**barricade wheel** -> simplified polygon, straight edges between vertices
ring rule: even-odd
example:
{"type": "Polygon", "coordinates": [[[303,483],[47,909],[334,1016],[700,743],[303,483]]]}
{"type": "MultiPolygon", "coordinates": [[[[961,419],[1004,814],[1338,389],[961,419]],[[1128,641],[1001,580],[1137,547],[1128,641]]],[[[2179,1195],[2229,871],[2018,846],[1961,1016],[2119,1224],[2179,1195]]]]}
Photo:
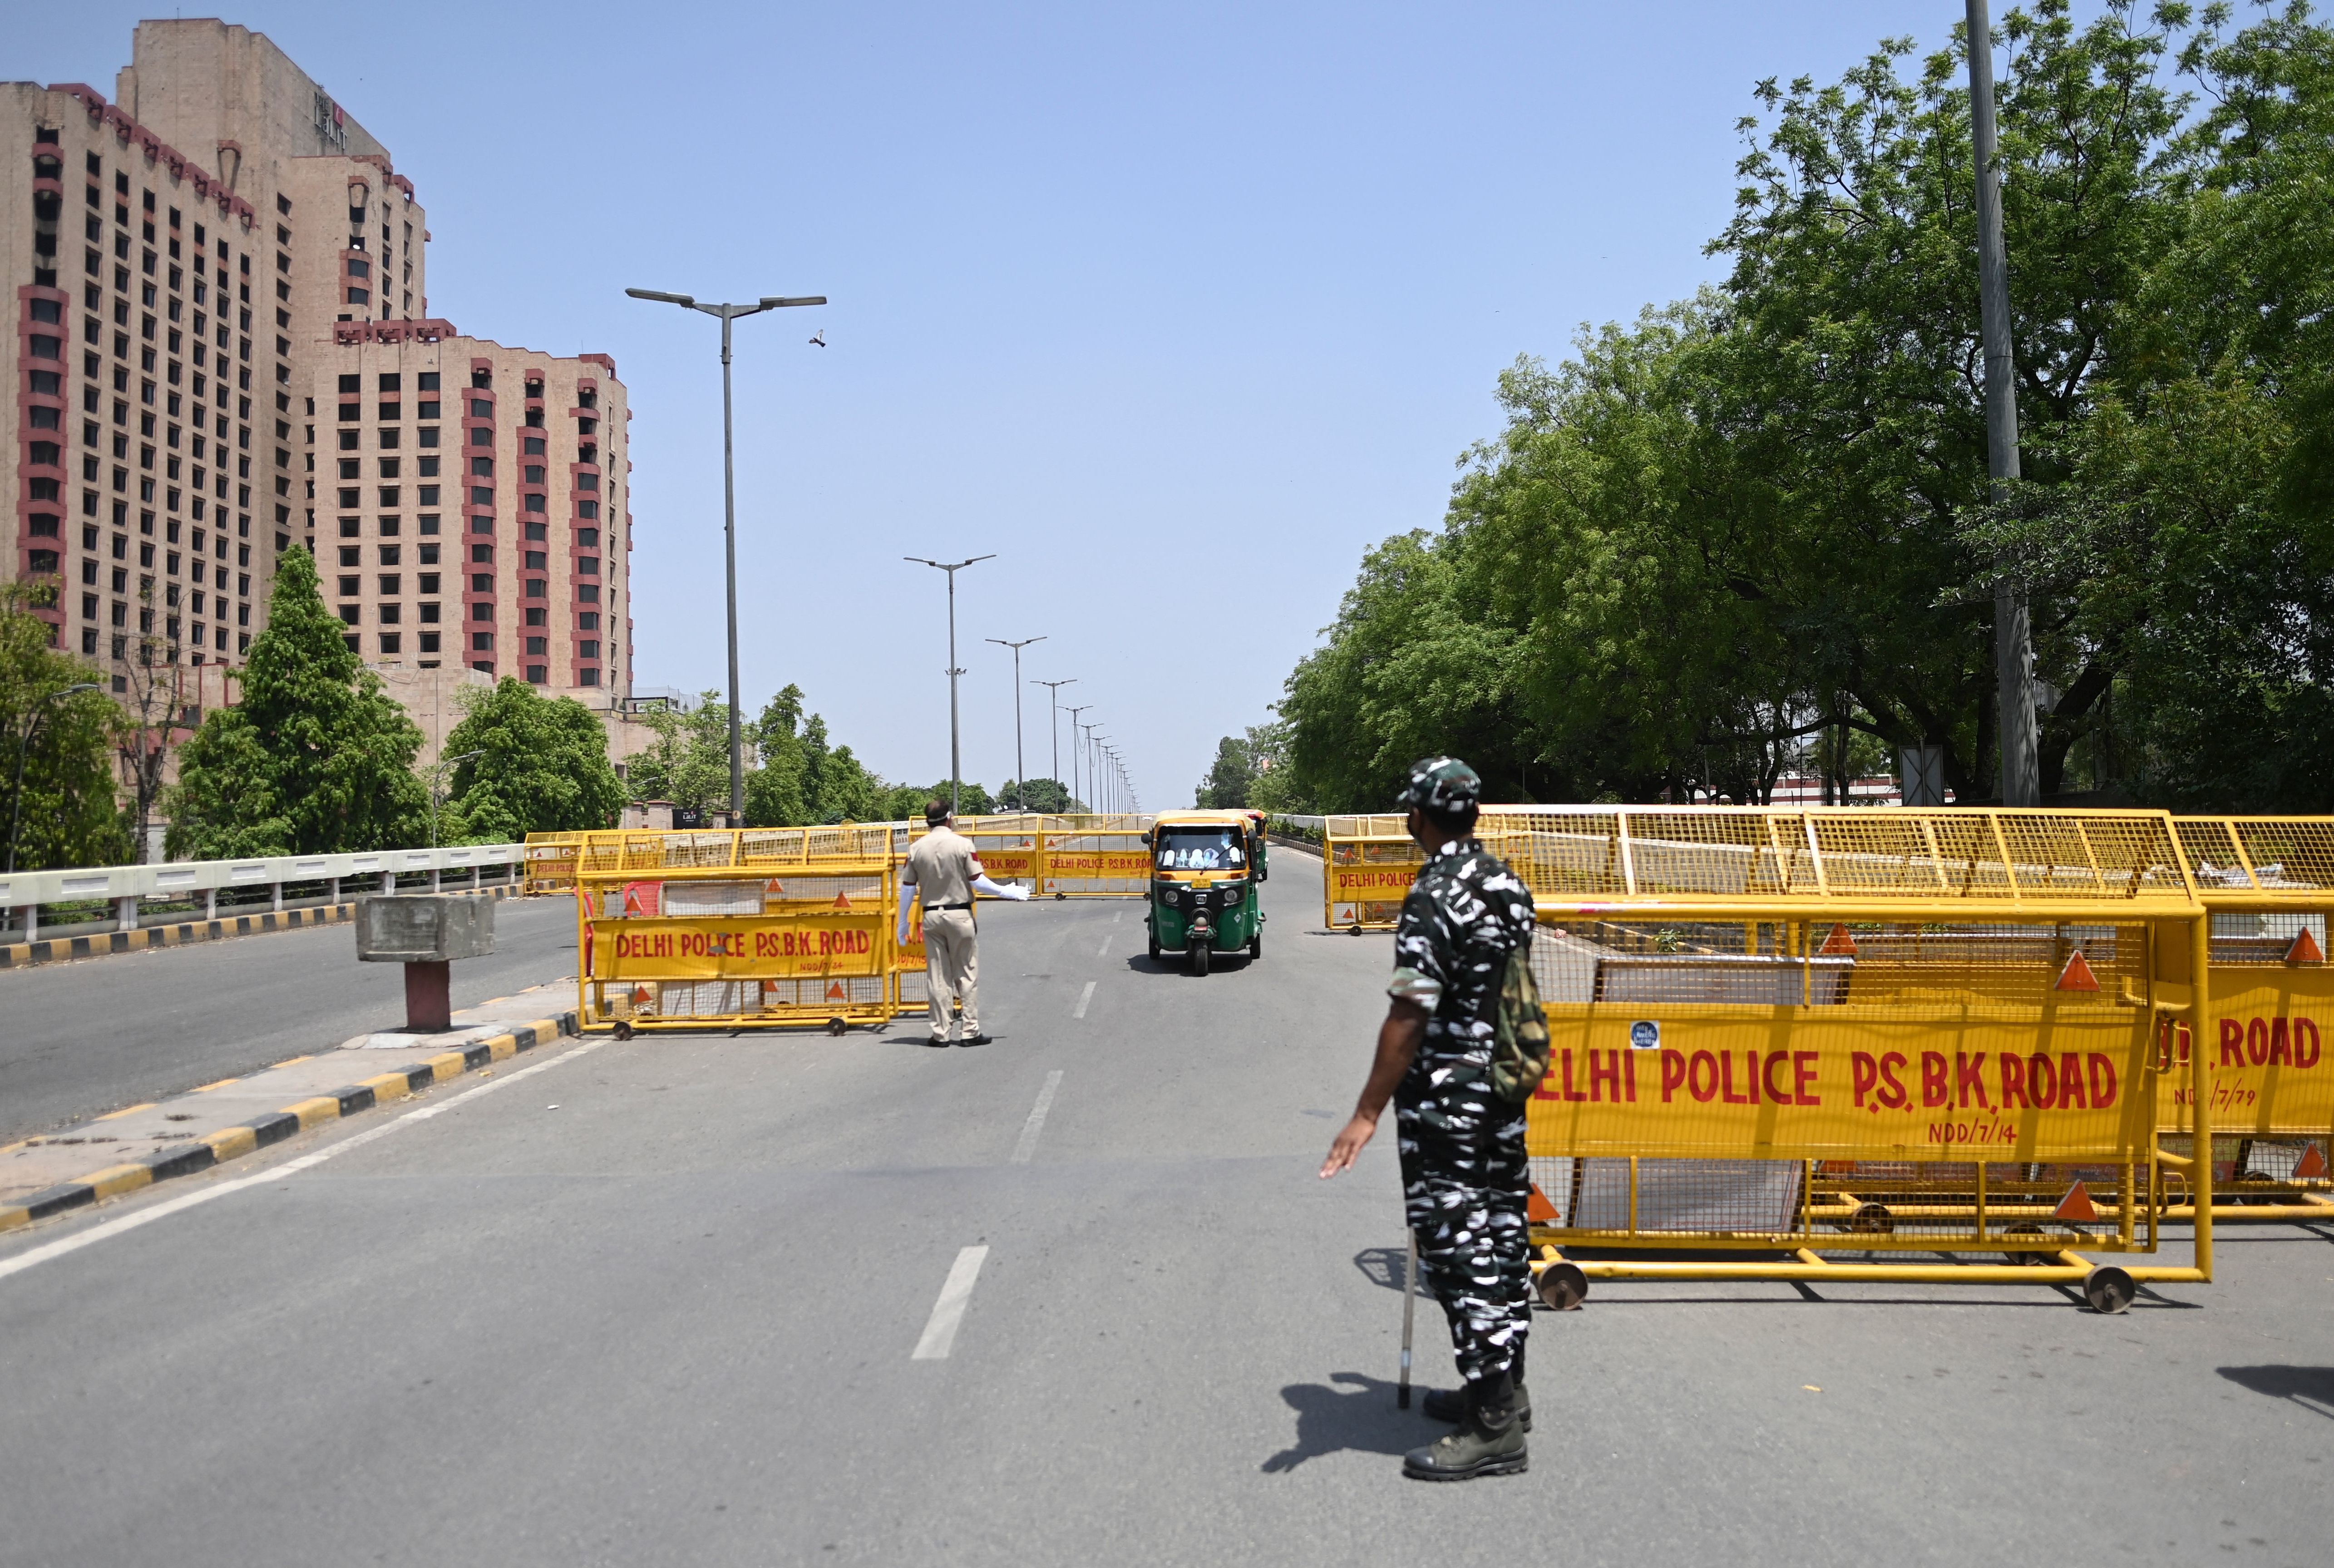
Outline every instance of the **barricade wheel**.
{"type": "Polygon", "coordinates": [[[841,1037],[846,1034],[848,1025],[845,1019],[840,1016],[830,1017],[826,1024],[826,1031],[831,1036],[841,1037]]]}
{"type": "MultiPolygon", "coordinates": [[[[2286,1200],[2279,1194],[2247,1193],[2237,1197],[2235,1200],[2241,1206],[2275,1205],[2286,1200]]],[[[2260,1170],[2247,1170],[2240,1173],[2236,1178],[2239,1183],[2270,1183],[2278,1179],[2260,1170]]]]}
{"type": "Polygon", "coordinates": [[[619,1041],[628,1041],[635,1037],[635,1030],[629,1021],[619,1019],[613,1024],[613,1037],[619,1041]]]}
{"type": "Polygon", "coordinates": [[[1847,1228],[1851,1233],[1871,1235],[1892,1235],[1895,1225],[1894,1216],[1886,1207],[1879,1203],[1867,1201],[1860,1206],[1848,1219],[1847,1228]]]}
{"type": "MultiPolygon", "coordinates": [[[[2011,1251],[2004,1254],[2006,1261],[2013,1266],[2040,1266],[2049,1265],[2052,1260],[2049,1254],[2037,1251],[2011,1251]]],[[[2043,1238],[2045,1234],[2040,1226],[2029,1223],[2022,1223],[2010,1227],[2004,1234],[2009,1236],[2043,1238]]]]}
{"type": "Polygon", "coordinates": [[[2104,1314],[2117,1314],[2125,1312],[2136,1295],[2136,1284],[2127,1272],[2117,1265],[2102,1265],[2091,1271],[2082,1284],[2086,1299],[2094,1310],[2104,1314]]]}
{"type": "Polygon", "coordinates": [[[1562,1312],[1577,1309],[1588,1292],[1588,1281],[1577,1265],[1567,1260],[1559,1259],[1545,1267],[1537,1278],[1536,1288],[1542,1300],[1550,1310],[1562,1312]]]}

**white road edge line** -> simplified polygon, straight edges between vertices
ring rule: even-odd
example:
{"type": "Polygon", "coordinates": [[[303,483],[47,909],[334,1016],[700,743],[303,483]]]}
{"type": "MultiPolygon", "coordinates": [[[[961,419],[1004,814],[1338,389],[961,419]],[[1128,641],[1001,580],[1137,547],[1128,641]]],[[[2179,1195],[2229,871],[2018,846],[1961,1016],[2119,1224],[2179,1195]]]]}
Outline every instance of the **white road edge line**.
{"type": "Polygon", "coordinates": [[[1075,1019],[1083,1019],[1086,1015],[1088,1007],[1095,993],[1097,982],[1091,980],[1086,982],[1075,1005],[1073,1015],[1075,1019]]]}
{"type": "Polygon", "coordinates": [[[1063,1077],[1063,1071],[1056,1070],[1048,1073],[1009,1159],[1008,1163],[1027,1163],[1031,1159],[1044,1123],[1063,1077]]]}
{"type": "Polygon", "coordinates": [[[911,1354],[911,1360],[940,1360],[949,1358],[970,1295],[989,1248],[985,1245],[966,1246],[960,1251],[941,1288],[925,1328],[911,1354]]]}
{"type": "Polygon", "coordinates": [[[556,1056],[479,1084],[439,1102],[420,1107],[331,1146],[285,1162],[281,1166],[180,1196],[0,1261],[0,1279],[177,1213],[249,1188],[281,1180],[384,1136],[411,1122],[428,1120],[474,1099],[593,1051],[609,1042],[604,1038],[585,1042],[556,1056]]]}

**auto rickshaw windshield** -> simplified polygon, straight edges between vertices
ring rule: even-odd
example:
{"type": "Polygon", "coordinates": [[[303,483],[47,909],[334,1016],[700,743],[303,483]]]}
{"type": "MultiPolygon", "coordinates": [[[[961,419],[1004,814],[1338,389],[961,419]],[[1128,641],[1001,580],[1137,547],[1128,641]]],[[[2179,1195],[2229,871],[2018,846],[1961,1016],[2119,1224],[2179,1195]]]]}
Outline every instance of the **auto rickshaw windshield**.
{"type": "Polygon", "coordinates": [[[1244,867],[1246,862],[1241,833],[1229,827],[1162,827],[1157,833],[1156,865],[1161,871],[1220,871],[1244,867]]]}

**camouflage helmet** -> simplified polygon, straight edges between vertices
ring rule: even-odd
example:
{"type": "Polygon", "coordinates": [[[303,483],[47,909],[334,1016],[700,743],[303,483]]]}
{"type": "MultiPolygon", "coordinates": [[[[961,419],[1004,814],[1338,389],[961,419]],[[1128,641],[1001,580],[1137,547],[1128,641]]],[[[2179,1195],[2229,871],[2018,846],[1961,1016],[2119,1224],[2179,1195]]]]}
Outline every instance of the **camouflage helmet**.
{"type": "Polygon", "coordinates": [[[1397,804],[1405,809],[1416,807],[1444,816],[1462,815],[1477,808],[1482,788],[1480,777],[1467,764],[1445,755],[1423,759],[1413,765],[1405,785],[1397,796],[1397,804]]]}

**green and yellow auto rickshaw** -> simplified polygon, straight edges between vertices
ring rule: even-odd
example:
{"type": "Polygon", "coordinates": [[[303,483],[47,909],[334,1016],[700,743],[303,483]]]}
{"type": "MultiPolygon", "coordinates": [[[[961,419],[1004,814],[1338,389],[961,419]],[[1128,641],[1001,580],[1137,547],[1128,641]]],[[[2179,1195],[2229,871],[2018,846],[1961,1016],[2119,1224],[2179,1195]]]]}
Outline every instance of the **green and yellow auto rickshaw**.
{"type": "Polygon", "coordinates": [[[1148,899],[1149,953],[1155,961],[1167,952],[1184,952],[1192,974],[1205,976],[1214,954],[1246,950],[1250,959],[1260,957],[1263,916],[1256,886],[1268,877],[1265,841],[1260,817],[1242,811],[1196,811],[1162,813],[1146,836],[1153,863],[1148,899]]]}

